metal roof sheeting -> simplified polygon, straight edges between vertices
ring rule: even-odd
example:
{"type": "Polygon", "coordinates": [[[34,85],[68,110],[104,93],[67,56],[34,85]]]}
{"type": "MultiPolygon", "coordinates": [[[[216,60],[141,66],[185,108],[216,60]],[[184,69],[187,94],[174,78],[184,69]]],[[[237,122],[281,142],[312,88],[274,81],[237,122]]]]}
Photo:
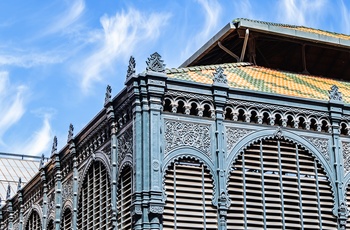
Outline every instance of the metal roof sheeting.
{"type": "Polygon", "coordinates": [[[12,157],[0,156],[0,195],[3,205],[6,198],[7,190],[9,184],[11,188],[11,197],[15,195],[17,191],[18,183],[20,177],[22,181],[21,186],[22,187],[38,172],[39,164],[39,160],[34,158],[33,159],[27,158],[29,159],[24,159],[20,158],[20,159],[12,157]]]}

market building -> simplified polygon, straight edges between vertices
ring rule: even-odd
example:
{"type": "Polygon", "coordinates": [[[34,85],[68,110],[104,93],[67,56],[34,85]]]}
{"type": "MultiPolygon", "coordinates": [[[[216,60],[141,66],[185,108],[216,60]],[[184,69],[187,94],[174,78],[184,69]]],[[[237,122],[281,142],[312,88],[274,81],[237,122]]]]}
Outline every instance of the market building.
{"type": "Polygon", "coordinates": [[[67,143],[63,149],[57,151],[57,138],[54,139],[50,160],[42,159],[37,173],[14,193],[8,195],[0,210],[1,229],[49,230],[54,229],[197,229],[350,229],[348,218],[348,187],[350,176],[350,87],[350,36],[305,27],[241,19],[237,19],[228,24],[178,68],[166,69],[159,53],[152,54],[147,61],[147,69],[138,75],[135,71],[136,61],[131,56],[125,79],[125,87],[113,97],[111,87],[107,86],[104,105],[99,113],[79,132],[75,135],[73,124],[69,126],[67,143]]]}

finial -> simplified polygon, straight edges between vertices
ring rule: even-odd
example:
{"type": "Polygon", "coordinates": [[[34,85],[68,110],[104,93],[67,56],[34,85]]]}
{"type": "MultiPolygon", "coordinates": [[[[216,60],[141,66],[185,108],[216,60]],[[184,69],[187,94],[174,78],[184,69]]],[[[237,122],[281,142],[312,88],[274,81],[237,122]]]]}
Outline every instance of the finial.
{"type": "Polygon", "coordinates": [[[68,136],[67,143],[68,143],[73,139],[73,135],[74,127],[71,123],[69,126],[68,136]]]}
{"type": "Polygon", "coordinates": [[[52,155],[57,152],[57,138],[55,135],[53,139],[52,149],[51,153],[52,155]]]}
{"type": "Polygon", "coordinates": [[[22,182],[21,177],[19,177],[17,189],[17,191],[21,190],[21,184],[22,182]]]}
{"type": "Polygon", "coordinates": [[[11,195],[11,189],[10,184],[8,184],[6,198],[6,200],[9,200],[11,195]]]}
{"type": "Polygon", "coordinates": [[[224,71],[222,67],[219,67],[217,68],[215,73],[213,73],[214,76],[213,81],[214,83],[227,84],[227,79],[225,73],[224,75],[224,71]]]}
{"type": "Polygon", "coordinates": [[[109,103],[110,101],[111,103],[111,95],[112,89],[110,85],[107,85],[106,89],[105,98],[105,105],[109,103]]]}
{"type": "Polygon", "coordinates": [[[165,65],[163,60],[161,60],[161,56],[156,52],[150,56],[146,62],[147,66],[146,70],[149,71],[160,72],[164,72],[165,70],[165,65]]]}
{"type": "Polygon", "coordinates": [[[130,56],[129,63],[128,67],[127,74],[126,78],[128,79],[130,76],[134,75],[136,70],[135,71],[136,64],[135,60],[133,56],[130,56]]]}
{"type": "Polygon", "coordinates": [[[343,93],[339,92],[339,88],[335,85],[334,84],[331,88],[331,90],[329,90],[329,98],[330,100],[341,101],[343,100],[342,95],[342,94],[343,93]]]}
{"type": "Polygon", "coordinates": [[[41,157],[39,165],[39,169],[42,169],[44,166],[45,161],[45,157],[43,153],[41,156],[41,157]]]}

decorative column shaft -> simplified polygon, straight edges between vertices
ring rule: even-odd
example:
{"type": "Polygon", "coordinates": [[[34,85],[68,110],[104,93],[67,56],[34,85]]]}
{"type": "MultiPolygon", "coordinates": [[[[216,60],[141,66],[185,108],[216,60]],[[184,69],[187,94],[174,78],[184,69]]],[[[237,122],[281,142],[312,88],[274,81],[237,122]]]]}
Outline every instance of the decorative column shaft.
{"type": "Polygon", "coordinates": [[[329,110],[331,123],[332,133],[332,150],[334,162],[335,171],[336,193],[336,203],[334,212],[338,217],[338,225],[339,229],[346,229],[346,221],[348,215],[346,205],[345,191],[342,190],[343,184],[344,175],[343,160],[342,153],[340,149],[341,144],[340,137],[340,123],[343,111],[344,102],[342,100],[342,94],[338,90],[337,86],[333,85],[329,93],[329,110]]]}
{"type": "Polygon", "coordinates": [[[216,162],[218,177],[218,184],[219,182],[218,193],[219,194],[218,199],[219,221],[218,228],[220,230],[226,230],[227,226],[227,210],[229,206],[229,201],[226,186],[226,174],[225,169],[226,167],[224,159],[225,159],[226,146],[224,140],[225,130],[223,122],[224,120],[224,107],[226,103],[227,97],[227,92],[228,88],[226,76],[223,69],[219,67],[214,74],[213,85],[213,94],[216,110],[216,118],[215,122],[216,128],[216,162]]]}
{"type": "Polygon", "coordinates": [[[54,166],[53,171],[54,169],[55,187],[55,228],[56,230],[60,230],[61,219],[62,205],[62,183],[61,166],[59,153],[57,151],[57,139],[55,136],[54,141],[51,157],[52,158],[54,162],[54,166]]]}
{"type": "Polygon", "coordinates": [[[68,133],[68,137],[67,142],[69,145],[69,150],[71,155],[73,159],[73,170],[72,168],[73,174],[73,189],[73,204],[72,223],[72,230],[77,230],[78,207],[78,183],[79,175],[77,167],[78,167],[77,156],[74,139],[73,137],[74,125],[70,124],[68,133]]]}
{"type": "Polygon", "coordinates": [[[19,210],[19,222],[18,229],[21,230],[23,229],[23,215],[24,211],[23,198],[23,194],[21,186],[22,181],[20,177],[19,179],[18,184],[18,200],[20,209],[19,210]]]}
{"type": "Polygon", "coordinates": [[[117,179],[118,173],[117,164],[118,160],[117,141],[117,137],[116,135],[117,129],[115,121],[115,116],[112,102],[111,97],[111,93],[112,89],[108,84],[106,91],[105,104],[107,119],[111,129],[111,165],[112,165],[111,169],[111,173],[112,177],[111,180],[112,184],[111,195],[111,205],[112,215],[111,222],[112,220],[113,229],[116,230],[117,228],[117,179]]]}
{"type": "Polygon", "coordinates": [[[161,219],[164,209],[162,186],[162,175],[160,167],[163,156],[163,149],[161,140],[162,128],[162,119],[161,115],[162,111],[162,100],[165,90],[165,84],[167,77],[165,73],[165,66],[158,53],[153,53],[147,62],[146,82],[149,99],[149,124],[148,128],[150,146],[149,147],[149,156],[147,166],[150,177],[150,192],[149,209],[150,229],[160,229],[161,225],[161,219]]]}
{"type": "Polygon", "coordinates": [[[134,144],[133,142],[133,163],[134,167],[133,170],[134,174],[133,183],[132,208],[132,218],[134,222],[133,229],[142,230],[142,197],[143,173],[142,140],[142,110],[140,96],[140,91],[139,86],[138,77],[135,73],[135,67],[136,63],[133,57],[131,57],[129,63],[126,81],[125,83],[127,87],[128,95],[130,99],[132,108],[134,144]]]}
{"type": "MultiPolygon", "coordinates": [[[[40,169],[41,181],[43,185],[43,203],[42,210],[43,214],[42,225],[42,229],[45,230],[46,230],[48,213],[48,201],[47,194],[48,190],[47,189],[46,170],[44,164],[45,158],[43,154],[42,156],[40,169]]],[[[53,148],[56,146],[57,148],[57,139],[58,138],[54,137],[53,148]]]]}

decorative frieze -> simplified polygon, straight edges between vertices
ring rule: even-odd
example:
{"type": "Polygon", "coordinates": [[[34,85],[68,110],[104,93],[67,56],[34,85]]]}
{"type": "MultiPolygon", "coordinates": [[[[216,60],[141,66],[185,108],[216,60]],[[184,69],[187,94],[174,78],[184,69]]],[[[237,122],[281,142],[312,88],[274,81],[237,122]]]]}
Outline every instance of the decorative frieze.
{"type": "Polygon", "coordinates": [[[181,147],[193,147],[201,151],[210,157],[211,153],[211,149],[210,130],[210,125],[204,124],[186,122],[171,120],[165,120],[165,142],[166,140],[165,149],[165,155],[174,149],[181,147]]]}
{"type": "Polygon", "coordinates": [[[227,149],[228,151],[232,150],[232,149],[235,145],[237,143],[244,137],[253,132],[253,130],[238,128],[226,127],[226,135],[227,149]]]}
{"type": "Polygon", "coordinates": [[[314,145],[325,158],[325,159],[329,161],[330,158],[329,153],[328,143],[328,139],[320,138],[309,137],[305,137],[308,141],[314,145]]]}
{"type": "Polygon", "coordinates": [[[342,151],[343,155],[344,169],[345,173],[349,172],[350,170],[350,142],[342,142],[342,151]]]}

